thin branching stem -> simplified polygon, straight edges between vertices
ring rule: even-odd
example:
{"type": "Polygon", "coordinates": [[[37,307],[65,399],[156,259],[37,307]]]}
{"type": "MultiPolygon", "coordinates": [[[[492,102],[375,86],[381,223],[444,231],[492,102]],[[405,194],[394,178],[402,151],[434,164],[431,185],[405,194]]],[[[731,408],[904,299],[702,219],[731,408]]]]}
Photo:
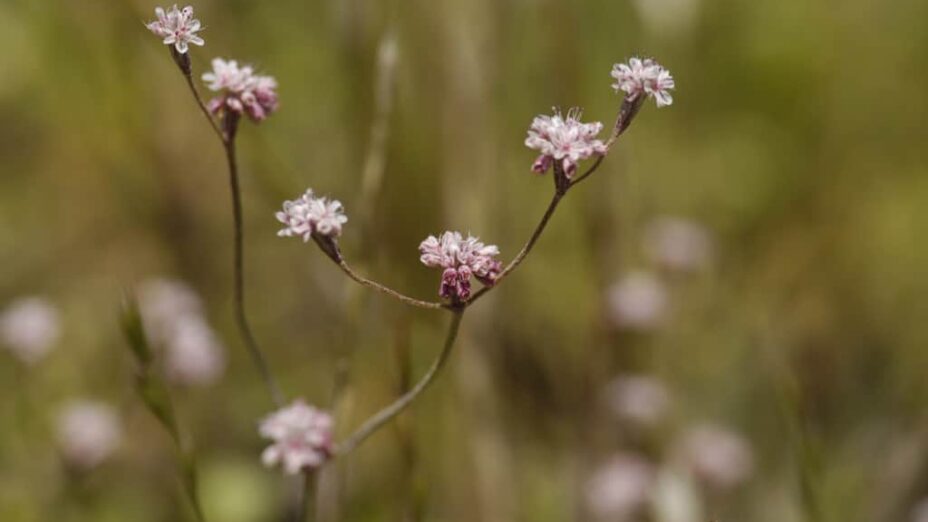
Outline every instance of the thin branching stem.
{"type": "Polygon", "coordinates": [[[272,374],[264,356],[256,341],[248,322],[245,309],[244,268],[243,241],[243,226],[241,195],[236,154],[234,131],[229,131],[224,141],[226,157],[228,163],[234,225],[234,298],[235,318],[238,329],[255,365],[256,366],[275,405],[279,407],[284,404],[284,396],[272,374]]]}
{"type": "Polygon", "coordinates": [[[492,286],[486,286],[474,294],[466,303],[468,307],[481,297],[498,286],[501,281],[509,274],[519,266],[532,249],[542,234],[545,229],[547,224],[554,213],[564,194],[556,191],[544,214],[529,239],[516,256],[504,269],[499,275],[492,286]]]}
{"type": "Polygon", "coordinates": [[[459,306],[451,310],[452,317],[448,332],[441,352],[423,377],[417,382],[415,386],[392,403],[371,417],[354,432],[335,448],[336,456],[343,456],[350,453],[375,432],[402,412],[422,393],[429,387],[446,363],[451,353],[457,337],[464,310],[464,306],[459,306]]]}
{"type": "Polygon", "coordinates": [[[211,127],[221,141],[225,143],[226,139],[223,133],[215,119],[204,102],[196,87],[190,72],[182,71],[187,84],[201,112],[208,121],[211,127]]]}
{"type": "Polygon", "coordinates": [[[311,469],[306,471],[302,474],[300,496],[297,515],[295,522],[311,522],[314,518],[316,495],[317,472],[311,469]]]}

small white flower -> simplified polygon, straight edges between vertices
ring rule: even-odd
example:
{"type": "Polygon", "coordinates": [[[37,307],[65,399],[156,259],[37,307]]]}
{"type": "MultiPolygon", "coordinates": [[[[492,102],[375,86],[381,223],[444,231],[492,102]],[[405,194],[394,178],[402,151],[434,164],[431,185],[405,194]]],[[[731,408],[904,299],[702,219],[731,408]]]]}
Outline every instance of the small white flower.
{"type": "Polygon", "coordinates": [[[553,116],[542,115],[534,118],[525,141],[525,146],[540,151],[540,156],[535,160],[532,169],[539,174],[545,173],[552,165],[554,161],[559,161],[568,178],[573,176],[580,161],[595,155],[602,155],[606,153],[606,146],[602,141],[595,138],[604,126],[599,122],[583,123],[579,120],[581,113],[579,109],[575,108],[568,111],[566,118],[556,109],[553,116]]]}
{"type": "Polygon", "coordinates": [[[12,302],[0,315],[0,341],[10,352],[24,363],[29,365],[34,364],[46,356],[58,338],[59,334],[59,319],[57,309],[45,299],[40,297],[25,297],[12,302]]]}
{"type": "Polygon", "coordinates": [[[642,458],[632,454],[619,454],[614,456],[601,467],[597,471],[589,482],[586,489],[587,504],[590,510],[598,519],[621,521],[630,520],[638,514],[650,499],[655,481],[655,473],[651,465],[642,458]]]}
{"type": "Polygon", "coordinates": [[[272,445],[266,448],[262,454],[262,462],[269,467],[281,464],[287,474],[296,474],[304,470],[318,468],[328,459],[332,451],[332,433],[333,421],[328,413],[308,405],[303,400],[296,400],[291,404],[271,414],[260,423],[259,432],[262,437],[273,441],[272,445]]]}
{"type": "Polygon", "coordinates": [[[655,98],[656,105],[660,107],[672,105],[673,100],[669,91],[675,88],[675,82],[669,71],[653,60],[634,57],[629,60],[628,64],[614,64],[611,75],[617,82],[611,86],[617,91],[624,91],[628,99],[635,100],[640,96],[644,95],[655,98]]]}
{"type": "Polygon", "coordinates": [[[252,120],[259,122],[267,118],[278,106],[278,98],[276,93],[277,83],[273,77],[256,74],[251,66],[239,66],[236,60],[227,61],[216,57],[212,62],[213,71],[202,74],[203,81],[207,83],[208,89],[222,93],[208,103],[208,108],[213,113],[218,113],[223,110],[227,110],[248,115],[252,120]]]}
{"type": "Polygon", "coordinates": [[[444,269],[439,294],[443,298],[454,298],[467,299],[470,295],[470,277],[475,277],[488,287],[493,284],[501,269],[501,263],[494,258],[500,254],[496,245],[484,245],[477,237],[469,236],[465,239],[459,232],[446,231],[438,237],[430,236],[420,244],[420,261],[427,267],[444,269]]]}
{"type": "Polygon", "coordinates": [[[155,8],[156,20],[145,25],[151,32],[162,38],[165,45],[173,45],[177,52],[183,54],[187,53],[189,44],[204,46],[204,40],[195,34],[202,28],[199,20],[193,18],[193,9],[190,5],[179,10],[176,4],[167,11],[160,7],[155,8]]]}
{"type": "Polygon", "coordinates": [[[286,226],[278,232],[278,236],[285,237],[300,236],[306,242],[315,234],[336,239],[342,232],[342,226],[349,220],[344,213],[342,204],[337,200],[330,200],[324,197],[315,197],[311,189],[308,189],[300,198],[284,202],[282,211],[276,212],[276,218],[286,226]]]}
{"type": "Polygon", "coordinates": [[[225,350],[214,332],[202,317],[188,316],[177,321],[173,329],[172,335],[165,345],[165,374],[173,382],[187,385],[204,386],[214,383],[222,374],[225,368],[225,350]]]}
{"type": "Polygon", "coordinates": [[[98,402],[88,401],[74,401],[66,406],[58,416],[58,441],[64,458],[72,465],[85,470],[95,467],[108,457],[118,445],[122,432],[115,414],[109,406],[98,402]]]}
{"type": "Polygon", "coordinates": [[[713,242],[708,230],[698,223],[681,218],[669,217],[662,217],[648,225],[645,235],[645,249],[651,259],[663,267],[672,270],[684,272],[692,272],[706,267],[711,260],[713,253],[713,242]]]}
{"type": "Polygon", "coordinates": [[[742,483],[749,478],[753,471],[754,463],[752,451],[746,440],[736,433],[724,428],[712,425],[701,425],[690,429],[683,437],[681,447],[683,457],[694,476],[709,486],[722,490],[730,489],[742,483]]]}
{"type": "Polygon", "coordinates": [[[615,379],[606,386],[605,398],[608,405],[620,420],[631,424],[637,427],[648,428],[654,427],[665,417],[670,406],[670,395],[665,385],[658,379],[646,376],[623,376],[615,379]]]}
{"type": "Polygon", "coordinates": [[[201,299],[191,287],[182,281],[162,278],[154,278],[145,281],[139,285],[138,295],[140,309],[146,333],[152,343],[158,344],[165,343],[172,337],[177,322],[182,318],[190,316],[200,316],[203,312],[203,305],[201,299]]]}
{"type": "Polygon", "coordinates": [[[638,330],[649,330],[660,326],[666,318],[669,306],[669,299],[666,288],[660,280],[650,273],[642,271],[636,271],[628,274],[616,283],[609,289],[607,297],[610,315],[613,322],[617,327],[638,330]]]}

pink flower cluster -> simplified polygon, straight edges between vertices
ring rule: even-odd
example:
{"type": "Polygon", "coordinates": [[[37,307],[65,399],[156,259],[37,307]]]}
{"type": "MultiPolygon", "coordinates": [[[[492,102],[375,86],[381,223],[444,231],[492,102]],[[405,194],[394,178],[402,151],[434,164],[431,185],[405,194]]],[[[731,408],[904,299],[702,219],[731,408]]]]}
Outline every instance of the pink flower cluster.
{"type": "Polygon", "coordinates": [[[617,82],[611,86],[617,91],[624,91],[630,100],[635,100],[642,95],[655,98],[657,107],[669,106],[674,102],[669,91],[675,87],[675,82],[669,71],[653,60],[634,57],[629,60],[628,64],[614,64],[611,75],[617,82]]]}
{"type": "Polygon", "coordinates": [[[218,113],[224,109],[240,114],[245,113],[254,121],[259,122],[267,118],[278,106],[278,99],[276,91],[277,83],[273,77],[256,74],[251,66],[239,66],[235,60],[227,61],[216,57],[212,62],[213,71],[202,74],[202,78],[210,90],[222,93],[209,102],[208,107],[213,114],[218,113]]]}
{"type": "Polygon", "coordinates": [[[269,467],[281,464],[287,474],[296,474],[307,469],[315,469],[322,465],[332,454],[332,433],[333,421],[331,415],[307,404],[301,400],[296,400],[291,404],[271,414],[262,421],[259,428],[259,435],[274,442],[262,452],[262,462],[269,467]]]}
{"type": "Polygon", "coordinates": [[[444,299],[467,299],[471,292],[470,280],[472,276],[488,286],[493,284],[501,269],[501,263],[494,258],[500,253],[496,245],[485,245],[476,238],[469,235],[465,240],[459,232],[446,231],[438,237],[430,236],[420,244],[421,262],[429,267],[444,269],[439,294],[444,299]]]}
{"type": "Polygon", "coordinates": [[[145,25],[155,35],[163,38],[164,45],[173,45],[177,52],[181,54],[187,53],[189,44],[204,46],[204,40],[195,34],[202,28],[199,20],[193,18],[193,9],[190,5],[179,10],[176,4],[166,12],[162,7],[155,8],[156,20],[145,25]]]}
{"type": "Polygon", "coordinates": [[[307,190],[301,197],[295,200],[285,201],[283,205],[283,210],[276,213],[276,218],[286,226],[278,232],[278,236],[285,237],[299,236],[303,238],[304,242],[309,240],[313,234],[334,238],[340,236],[342,231],[342,225],[349,220],[344,213],[342,205],[338,200],[330,200],[324,197],[315,197],[311,189],[307,190]]]}
{"type": "Polygon", "coordinates": [[[547,172],[556,160],[560,163],[566,176],[570,178],[576,173],[578,162],[592,156],[605,154],[607,150],[605,144],[595,136],[604,128],[600,122],[582,123],[579,119],[582,113],[577,107],[568,111],[566,118],[556,108],[553,116],[542,115],[534,118],[525,141],[526,146],[541,153],[532,165],[532,170],[540,174],[547,172]]]}

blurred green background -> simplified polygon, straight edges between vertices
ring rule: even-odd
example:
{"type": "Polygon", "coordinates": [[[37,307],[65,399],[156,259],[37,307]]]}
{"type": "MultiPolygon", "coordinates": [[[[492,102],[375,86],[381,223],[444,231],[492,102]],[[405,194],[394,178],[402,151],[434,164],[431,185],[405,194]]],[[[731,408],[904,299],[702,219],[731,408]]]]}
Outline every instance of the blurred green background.
{"type": "MultiPolygon", "coordinates": [[[[439,274],[418,263],[418,241],[447,229],[471,232],[500,247],[505,261],[517,252],[548,204],[552,181],[530,174],[533,153],[522,144],[531,118],[554,107],[584,106],[584,119],[611,123],[622,100],[611,88],[610,66],[637,54],[656,57],[676,77],[675,105],[658,111],[650,101],[594,177],[570,192],[531,257],[510,279],[466,315],[459,344],[445,374],[415,407],[323,478],[319,520],[596,521],[589,481],[614,454],[636,455],[656,470],[647,505],[629,521],[915,521],[916,504],[928,493],[928,246],[917,241],[928,233],[928,156],[925,152],[928,80],[928,1],[728,0],[282,0],[271,2],[201,0],[194,4],[207,44],[190,50],[197,77],[215,56],[248,62],[279,80],[281,110],[259,126],[245,123],[239,136],[246,222],[246,279],[253,327],[287,393],[329,407],[337,379],[347,383],[336,404],[339,434],[346,434],[422,373],[438,350],[447,318],[357,290],[312,245],[277,238],[274,211],[309,187],[343,201],[349,216],[342,242],[347,256],[372,277],[422,299],[436,297],[439,274]],[[753,456],[737,485],[710,492],[679,456],[688,429],[707,422],[738,433],[753,456]],[[660,268],[644,246],[650,222],[673,215],[699,224],[712,238],[711,261],[686,274],[660,268]],[[666,387],[671,405],[657,427],[633,431],[608,407],[608,382],[627,374],[652,376],[666,387]],[[667,299],[660,324],[630,329],[615,321],[613,283],[646,270],[667,299]],[[377,120],[387,129],[382,186],[367,198],[360,188],[377,120]],[[398,58],[388,90],[392,111],[378,103],[378,49],[393,34],[398,58]]],[[[175,389],[181,420],[197,444],[208,520],[221,522],[285,520],[296,483],[260,465],[257,421],[272,408],[233,326],[231,307],[231,213],[222,150],[193,103],[166,49],[144,26],[156,4],[137,1],[4,0],[0,13],[0,308],[22,296],[41,295],[59,310],[60,334],[49,356],[29,367],[0,352],[0,521],[191,521],[179,488],[169,440],[140,404],[117,319],[122,291],[155,276],[183,280],[198,292],[229,359],[223,378],[211,386],[175,389]],[[105,401],[117,411],[123,439],[113,454],[93,470],[75,472],[63,464],[56,436],[56,414],[74,397],[105,401]]]]}

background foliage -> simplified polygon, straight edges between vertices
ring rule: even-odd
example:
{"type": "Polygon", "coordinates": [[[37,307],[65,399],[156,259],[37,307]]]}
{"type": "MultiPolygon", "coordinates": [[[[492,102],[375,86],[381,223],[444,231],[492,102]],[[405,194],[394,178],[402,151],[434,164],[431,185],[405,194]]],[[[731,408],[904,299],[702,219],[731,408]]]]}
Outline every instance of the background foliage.
{"type": "MultiPolygon", "coordinates": [[[[621,101],[608,86],[610,65],[638,53],[654,56],[675,75],[675,106],[658,112],[649,104],[594,178],[570,193],[534,253],[512,279],[469,313],[450,370],[416,407],[345,463],[340,520],[396,520],[419,510],[425,520],[583,520],[584,485],[591,470],[622,443],[600,399],[604,384],[623,372],[645,372],[663,379],[674,393],[673,420],[653,442],[658,454],[673,446],[675,434],[691,423],[713,421],[744,433],[755,451],[755,472],[749,482],[710,504],[706,520],[903,521],[928,486],[926,434],[928,250],[925,246],[928,160],[924,152],[928,53],[928,3],[923,1],[553,0],[314,0],[261,2],[202,0],[195,4],[208,46],[191,51],[199,73],[214,55],[251,62],[280,81],[281,110],[259,127],[248,125],[239,133],[245,195],[247,276],[253,325],[288,393],[327,405],[336,375],[345,367],[350,382],[339,406],[339,431],[344,434],[421,372],[439,347],[445,316],[405,308],[379,295],[358,294],[314,248],[275,237],[277,207],[309,186],[344,201],[349,217],[343,249],[377,279],[421,297],[434,296],[438,275],[418,264],[416,246],[425,235],[461,228],[499,245],[506,259],[517,251],[547,204],[551,183],[528,172],[533,156],[522,144],[531,117],[553,106],[583,105],[586,118],[610,122],[621,101]],[[605,289],[629,270],[653,268],[641,248],[643,225],[667,213],[699,221],[712,230],[717,251],[710,270],[670,281],[672,316],[658,331],[631,334],[609,326],[605,289]],[[400,53],[382,189],[369,209],[356,207],[373,116],[377,43],[392,28],[400,53]]],[[[222,151],[200,117],[164,47],[143,28],[153,3],[8,0],[0,4],[0,281],[0,301],[37,292],[61,307],[62,336],[52,356],[30,371],[0,359],[0,520],[169,521],[190,516],[177,485],[169,441],[140,405],[132,386],[132,365],[115,321],[123,289],[153,275],[183,278],[202,294],[231,359],[226,375],[215,387],[175,391],[178,414],[197,442],[206,512],[222,522],[278,519],[294,485],[260,465],[256,421],[271,408],[231,324],[231,218],[222,151]],[[126,436],[116,455],[86,477],[67,475],[54,449],[53,414],[70,396],[93,396],[118,406],[126,436]]]]}

